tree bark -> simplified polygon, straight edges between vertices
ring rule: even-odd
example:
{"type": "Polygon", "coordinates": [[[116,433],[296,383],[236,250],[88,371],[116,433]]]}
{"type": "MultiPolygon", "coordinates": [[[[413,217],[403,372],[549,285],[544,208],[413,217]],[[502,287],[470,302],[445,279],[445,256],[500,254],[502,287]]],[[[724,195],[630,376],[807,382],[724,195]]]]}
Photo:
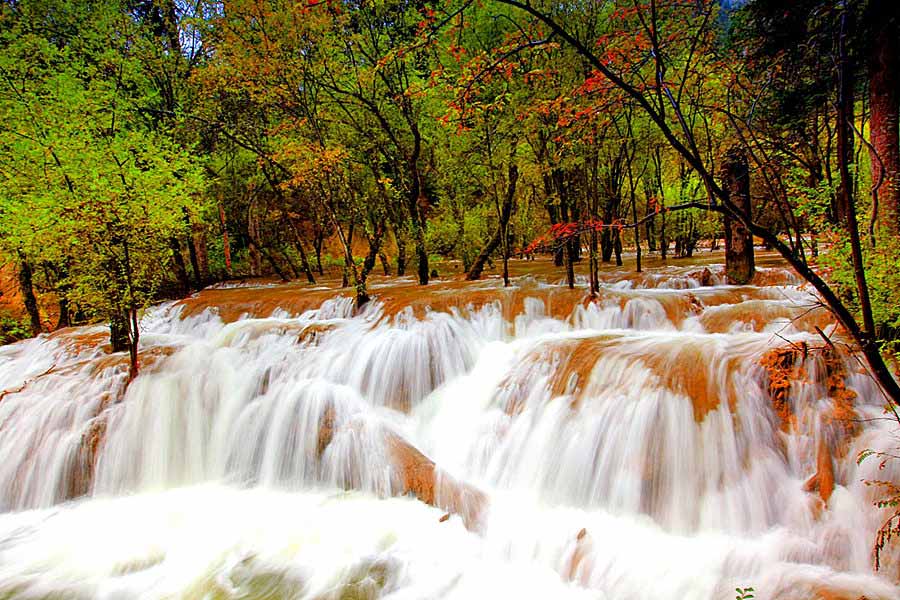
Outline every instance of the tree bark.
{"type": "Polygon", "coordinates": [[[18,280],[20,291],[23,297],[23,301],[25,309],[29,317],[31,333],[36,336],[41,333],[43,329],[40,317],[39,309],[33,286],[33,271],[23,251],[19,249],[18,254],[19,259],[18,280]]]}
{"type": "Polygon", "coordinates": [[[71,316],[69,306],[69,302],[66,296],[61,294],[59,297],[58,304],[59,316],[56,327],[58,329],[71,326],[71,316]]]}
{"type": "Polygon", "coordinates": [[[426,220],[425,211],[427,204],[421,172],[419,166],[419,159],[421,155],[421,135],[417,126],[414,122],[410,121],[410,127],[413,138],[413,149],[409,159],[409,166],[411,185],[407,199],[407,206],[411,223],[416,255],[418,283],[422,285],[427,285],[429,280],[428,259],[425,243],[425,228],[426,220]]]}
{"type": "Polygon", "coordinates": [[[232,270],[232,265],[230,243],[226,220],[224,208],[220,202],[219,207],[219,211],[220,223],[222,230],[223,250],[226,269],[226,275],[230,277],[232,270]]]}
{"type": "Polygon", "coordinates": [[[314,237],[313,244],[315,255],[317,271],[320,276],[324,276],[324,269],[321,260],[324,237],[324,233],[318,229],[314,237]]]}
{"type": "Polygon", "coordinates": [[[112,352],[122,352],[129,349],[128,320],[127,316],[117,312],[110,316],[110,343],[112,352]]]}
{"type": "Polygon", "coordinates": [[[208,250],[206,232],[203,224],[199,222],[195,222],[192,226],[192,232],[191,241],[195,249],[197,261],[197,265],[199,269],[198,278],[200,288],[204,286],[210,281],[208,258],[208,250]]]}
{"type": "Polygon", "coordinates": [[[869,59],[869,80],[872,181],[873,206],[877,207],[876,218],[881,225],[888,228],[891,235],[900,234],[900,128],[900,48],[900,29],[898,25],[900,6],[891,0],[871,2],[872,9],[871,18],[875,32],[869,59]]]}
{"type": "Polygon", "coordinates": [[[854,159],[853,146],[854,88],[856,76],[856,69],[846,46],[846,39],[853,27],[852,16],[846,9],[841,16],[840,29],[838,33],[837,106],[838,123],[837,130],[837,156],[840,179],[838,189],[835,214],[838,223],[847,229],[850,235],[851,255],[860,309],[863,319],[863,331],[870,336],[875,334],[874,320],[866,278],[854,198],[854,180],[849,168],[854,159]]]}
{"type": "Polygon", "coordinates": [[[500,217],[497,230],[481,251],[466,276],[467,281],[480,279],[485,265],[490,256],[503,241],[504,247],[504,254],[506,254],[506,242],[502,239],[506,233],[508,224],[513,211],[514,198],[519,174],[517,165],[511,164],[508,169],[507,187],[499,217],[500,217]]]}
{"type": "Polygon", "coordinates": [[[397,233],[395,229],[395,234],[397,245],[397,256],[396,260],[397,274],[400,277],[405,276],[406,268],[406,242],[402,235],[397,233]]]}
{"type": "Polygon", "coordinates": [[[302,269],[307,279],[308,283],[315,284],[316,280],[313,274],[308,258],[308,256],[302,244],[302,238],[298,228],[294,220],[286,216],[290,228],[294,239],[294,246],[300,258],[302,269]]]}
{"type": "MultiPolygon", "coordinates": [[[[724,219],[725,241],[725,269],[728,282],[737,285],[745,285],[751,281],[755,273],[755,261],[752,235],[743,223],[726,215],[724,219]]],[[[735,147],[727,151],[721,170],[723,188],[733,204],[743,212],[747,220],[751,220],[752,214],[750,191],[749,166],[745,153],[739,148],[735,147]]]]}
{"type": "Polygon", "coordinates": [[[186,268],[183,256],[181,252],[181,246],[179,240],[174,236],[169,239],[170,249],[172,253],[174,273],[181,289],[181,293],[185,294],[189,292],[191,288],[191,283],[186,268]]]}
{"type": "MultiPolygon", "coordinates": [[[[642,262],[641,264],[642,254],[640,232],[640,227],[636,226],[634,229],[635,244],[636,252],[636,272],[642,272],[642,262]]],[[[633,180],[631,186],[632,213],[633,221],[637,224],[638,218],[636,204],[636,198],[633,180]]],[[[629,177],[631,177],[630,166],[629,167],[629,177]]]]}
{"type": "MultiPolygon", "coordinates": [[[[745,220],[745,215],[730,201],[699,153],[684,145],[668,125],[664,115],[659,112],[641,90],[629,84],[608,67],[601,59],[550,16],[527,3],[517,0],[497,0],[503,4],[512,6],[538,19],[546,25],[565,42],[570,45],[607,79],[636,102],[656,126],[671,148],[683,157],[698,174],[712,197],[718,199],[722,203],[694,203],[693,207],[729,215],[738,220],[745,220]]],[[[860,328],[857,319],[831,287],[790,247],[779,239],[776,233],[749,219],[744,223],[751,233],[760,237],[774,248],[821,296],[824,302],[858,345],[875,379],[895,408],[900,402],[900,385],[885,362],[880,350],[880,346],[872,331],[866,331],[860,328]]],[[[844,62],[845,54],[842,50],[840,62],[844,62]]],[[[826,175],[830,177],[829,169],[826,162],[826,175]]]]}
{"type": "Polygon", "coordinates": [[[257,256],[262,256],[269,263],[273,270],[280,279],[285,282],[290,281],[290,278],[278,264],[275,259],[269,251],[261,247],[254,239],[250,238],[249,243],[251,251],[256,253],[257,256]]]}

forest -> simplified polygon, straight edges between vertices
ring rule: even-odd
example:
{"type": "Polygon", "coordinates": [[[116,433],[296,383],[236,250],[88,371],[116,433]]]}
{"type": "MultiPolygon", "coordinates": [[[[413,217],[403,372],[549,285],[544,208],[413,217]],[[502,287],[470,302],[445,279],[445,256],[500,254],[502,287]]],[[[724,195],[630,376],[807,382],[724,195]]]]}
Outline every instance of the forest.
{"type": "Polygon", "coordinates": [[[0,0],[0,599],[250,600],[543,598],[657,600],[898,600],[900,561],[900,0],[0,0]]]}
{"type": "Polygon", "coordinates": [[[508,0],[313,0],[307,1],[35,0],[0,4],[0,247],[28,313],[24,322],[4,316],[9,339],[79,323],[109,321],[113,348],[138,354],[138,312],[160,299],[180,297],[215,282],[258,275],[314,283],[327,272],[339,272],[361,306],[368,301],[367,279],[372,272],[414,276],[420,285],[455,271],[477,280],[489,266],[506,272],[508,260],[550,253],[572,287],[574,262],[589,265],[591,291],[597,290],[597,269],[631,252],[672,262],[723,242],[729,252],[728,280],[744,284],[753,277],[753,243],[775,250],[807,281],[858,345],[885,391],[896,403],[900,390],[892,377],[900,315],[894,294],[900,285],[900,189],[898,7],[890,1],[654,0],[647,2],[508,0]]]}

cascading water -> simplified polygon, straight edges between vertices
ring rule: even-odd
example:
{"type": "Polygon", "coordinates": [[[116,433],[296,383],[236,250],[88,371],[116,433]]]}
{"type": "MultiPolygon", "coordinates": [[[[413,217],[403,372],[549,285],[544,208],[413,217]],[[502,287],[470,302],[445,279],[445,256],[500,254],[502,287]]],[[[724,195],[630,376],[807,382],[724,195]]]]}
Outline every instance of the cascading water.
{"type": "Polygon", "coordinates": [[[817,326],[834,335],[824,311],[809,312],[810,296],[780,269],[765,273],[780,286],[723,286],[715,274],[668,268],[638,276],[609,275],[598,300],[523,276],[508,290],[494,282],[437,284],[422,292],[404,281],[373,285],[376,300],[360,314],[334,291],[224,286],[147,312],[143,321],[142,375],[126,386],[126,359],[105,350],[104,327],[67,330],[0,349],[0,504],[0,598],[189,598],[193,599],[490,598],[731,599],[736,588],[753,587],[758,598],[897,598],[898,556],[887,549],[881,576],[872,573],[872,540],[885,515],[872,507],[875,492],[864,479],[900,479],[895,463],[854,462],[862,448],[890,449],[895,442],[877,390],[852,356],[823,357],[817,326]],[[779,388],[763,357],[785,346],[779,366],[796,371],[796,381],[779,388]]]}

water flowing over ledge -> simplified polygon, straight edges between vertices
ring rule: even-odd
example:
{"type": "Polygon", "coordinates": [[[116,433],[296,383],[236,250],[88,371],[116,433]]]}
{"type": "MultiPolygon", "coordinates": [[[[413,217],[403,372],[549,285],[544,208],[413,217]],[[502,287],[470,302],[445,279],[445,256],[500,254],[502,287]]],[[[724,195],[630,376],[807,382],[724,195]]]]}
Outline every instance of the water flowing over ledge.
{"type": "Polygon", "coordinates": [[[881,577],[872,574],[871,541],[884,516],[872,507],[875,492],[864,479],[900,479],[897,465],[854,462],[860,450],[891,448],[891,424],[881,419],[883,399],[853,356],[814,350],[823,346],[817,327],[840,340],[828,315],[787,270],[764,267],[753,286],[723,286],[719,266],[662,268],[643,274],[608,273],[598,299],[564,287],[543,275],[519,276],[508,290],[493,280],[472,283],[450,280],[423,289],[406,280],[373,282],[374,302],[357,314],[350,297],[331,289],[246,285],[221,286],[147,312],[143,320],[142,374],[126,388],[126,358],[107,352],[104,327],[70,329],[0,349],[0,507],[0,598],[456,598],[499,597],[608,598],[732,598],[736,587],[753,586],[759,598],[899,598],[900,556],[887,552],[881,577]],[[796,373],[795,382],[778,380],[779,369],[796,373]]]}

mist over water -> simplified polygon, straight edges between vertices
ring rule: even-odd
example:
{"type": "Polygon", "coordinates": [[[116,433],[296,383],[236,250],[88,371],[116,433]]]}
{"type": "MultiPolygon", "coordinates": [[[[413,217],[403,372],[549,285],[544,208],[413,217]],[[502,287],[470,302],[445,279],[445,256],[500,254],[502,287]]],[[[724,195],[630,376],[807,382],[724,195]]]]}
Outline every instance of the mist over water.
{"type": "Polygon", "coordinates": [[[887,551],[883,576],[872,572],[872,541],[885,516],[871,505],[877,494],[864,479],[900,480],[897,463],[855,462],[860,450],[893,448],[895,426],[883,418],[883,398],[852,355],[840,357],[844,383],[854,394],[850,409],[836,405],[832,367],[816,352],[803,353],[795,366],[804,376],[776,403],[762,357],[775,347],[822,347],[815,325],[837,335],[788,273],[770,268],[771,287],[725,286],[713,272],[712,286],[702,287],[690,268],[669,268],[609,277],[597,300],[524,276],[505,291],[497,281],[437,284],[424,291],[404,281],[373,286],[374,301],[360,313],[338,292],[277,288],[235,287],[203,292],[194,300],[154,307],[142,319],[142,374],[126,388],[126,359],[106,352],[104,327],[71,329],[0,349],[0,509],[0,598],[211,599],[494,598],[732,599],[736,588],[753,587],[757,598],[897,598],[898,556],[887,551]],[[235,299],[263,298],[249,311],[235,299]]]}

